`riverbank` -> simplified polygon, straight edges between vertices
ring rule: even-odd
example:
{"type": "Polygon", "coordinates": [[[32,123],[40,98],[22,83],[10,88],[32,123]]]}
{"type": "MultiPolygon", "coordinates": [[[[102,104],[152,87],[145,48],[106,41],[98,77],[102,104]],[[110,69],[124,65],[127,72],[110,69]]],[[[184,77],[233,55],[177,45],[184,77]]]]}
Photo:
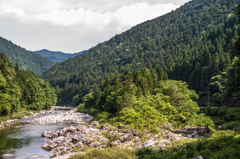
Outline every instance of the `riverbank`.
{"type": "Polygon", "coordinates": [[[4,130],[0,131],[0,159],[4,158],[3,155],[7,155],[9,154],[14,156],[14,158],[19,159],[31,158],[34,156],[38,158],[45,158],[44,156],[48,156],[47,158],[53,154],[46,151],[41,148],[42,144],[50,140],[42,137],[42,132],[46,131],[55,130],[60,130],[66,127],[72,126],[76,126],[79,124],[88,124],[92,117],[86,114],[76,112],[76,108],[71,108],[71,110],[67,110],[63,107],[60,109],[54,109],[39,112],[35,113],[31,112],[28,114],[31,116],[25,116],[20,119],[8,120],[4,122],[4,130]]]}
{"type": "Polygon", "coordinates": [[[52,140],[42,145],[42,148],[51,152],[55,154],[51,157],[64,158],[68,158],[70,152],[71,154],[78,153],[83,154],[87,151],[93,149],[108,150],[106,149],[113,148],[128,149],[137,150],[143,148],[148,148],[150,147],[156,149],[163,148],[167,148],[179,143],[193,141],[193,138],[197,138],[199,135],[204,136],[210,136],[208,133],[208,128],[204,127],[203,128],[197,127],[186,127],[185,129],[177,130],[181,133],[186,135],[177,134],[177,132],[173,130],[171,124],[168,124],[159,128],[160,133],[155,135],[146,131],[147,132],[139,132],[135,131],[130,127],[126,125],[120,125],[117,127],[112,126],[108,124],[103,125],[99,125],[98,121],[93,121],[89,126],[83,125],[74,126],[65,128],[57,131],[47,131],[43,132],[42,136],[52,140]]]}
{"type": "Polygon", "coordinates": [[[32,111],[22,111],[20,112],[14,113],[10,116],[7,116],[1,117],[0,124],[0,130],[4,130],[5,128],[10,127],[15,124],[17,123],[15,122],[19,119],[24,118],[22,117],[33,115],[35,113],[37,113],[40,111],[36,111],[33,113],[32,111]]]}
{"type": "Polygon", "coordinates": [[[1,123],[0,124],[0,130],[2,130],[8,127],[10,127],[19,123],[21,124],[23,123],[27,123],[46,124],[52,124],[57,123],[68,122],[81,123],[83,118],[89,118],[89,121],[91,118],[92,117],[87,114],[82,113],[78,113],[76,112],[76,108],[72,107],[66,107],[52,106],[50,110],[34,111],[24,111],[12,114],[11,116],[5,117],[1,123]]]}

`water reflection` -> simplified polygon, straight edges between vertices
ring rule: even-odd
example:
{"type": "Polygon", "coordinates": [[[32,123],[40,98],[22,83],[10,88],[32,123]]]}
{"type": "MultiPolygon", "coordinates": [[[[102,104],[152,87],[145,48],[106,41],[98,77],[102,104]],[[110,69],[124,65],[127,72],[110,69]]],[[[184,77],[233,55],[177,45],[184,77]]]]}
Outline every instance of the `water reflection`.
{"type": "Polygon", "coordinates": [[[40,158],[46,158],[43,156],[48,155],[47,159],[48,158],[53,154],[47,151],[46,151],[41,148],[42,144],[48,142],[49,140],[50,139],[42,138],[42,134],[44,131],[57,130],[61,129],[68,126],[76,125],[78,124],[71,123],[73,124],[65,123],[58,123],[60,124],[41,125],[37,125],[29,124],[21,125],[21,127],[15,128],[8,128],[4,130],[0,131],[0,159],[2,159],[2,154],[14,154],[16,159],[23,159],[30,158],[37,155],[39,159],[40,158]]]}

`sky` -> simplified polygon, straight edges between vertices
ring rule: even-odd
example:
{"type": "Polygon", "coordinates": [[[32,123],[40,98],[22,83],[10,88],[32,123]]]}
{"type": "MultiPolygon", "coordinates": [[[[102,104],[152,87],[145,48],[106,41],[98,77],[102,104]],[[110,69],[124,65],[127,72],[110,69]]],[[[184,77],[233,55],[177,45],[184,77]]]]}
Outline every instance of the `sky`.
{"type": "Polygon", "coordinates": [[[116,34],[120,34],[134,26],[148,20],[150,20],[172,11],[189,1],[190,0],[0,0],[0,36],[30,51],[35,51],[43,49],[47,49],[53,51],[61,51],[67,53],[73,53],[88,49],[100,43],[108,40],[116,34]]]}

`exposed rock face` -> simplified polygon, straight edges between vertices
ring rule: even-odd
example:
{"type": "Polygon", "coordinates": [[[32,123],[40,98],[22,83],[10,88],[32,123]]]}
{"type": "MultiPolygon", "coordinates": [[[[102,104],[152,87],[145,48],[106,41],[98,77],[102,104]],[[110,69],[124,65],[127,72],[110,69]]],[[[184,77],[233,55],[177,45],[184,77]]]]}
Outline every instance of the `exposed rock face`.
{"type": "Polygon", "coordinates": [[[210,136],[208,133],[209,133],[209,129],[208,126],[203,126],[200,128],[201,127],[191,126],[193,127],[188,127],[182,128],[178,130],[173,130],[170,132],[178,133],[182,133],[187,134],[187,137],[192,138],[197,137],[199,135],[207,137],[211,137],[210,136]]]}
{"type": "MultiPolygon", "coordinates": [[[[55,131],[54,130],[50,131],[45,131],[42,136],[51,139],[49,142],[42,145],[42,148],[54,153],[54,157],[67,154],[67,153],[71,152],[75,149],[76,150],[82,151],[87,148],[107,149],[107,145],[111,147],[127,148],[136,149],[147,147],[154,147],[152,148],[161,147],[165,147],[165,143],[171,143],[173,140],[183,138],[181,135],[170,133],[164,136],[160,133],[154,136],[152,133],[148,134],[146,133],[142,138],[140,133],[136,131],[131,129],[131,127],[127,126],[119,125],[117,129],[108,124],[103,125],[98,129],[94,128],[100,124],[94,121],[87,127],[84,125],[79,125],[75,127],[67,127],[61,130],[55,131]]],[[[170,132],[166,130],[162,130],[163,134],[164,133],[170,132]]]]}

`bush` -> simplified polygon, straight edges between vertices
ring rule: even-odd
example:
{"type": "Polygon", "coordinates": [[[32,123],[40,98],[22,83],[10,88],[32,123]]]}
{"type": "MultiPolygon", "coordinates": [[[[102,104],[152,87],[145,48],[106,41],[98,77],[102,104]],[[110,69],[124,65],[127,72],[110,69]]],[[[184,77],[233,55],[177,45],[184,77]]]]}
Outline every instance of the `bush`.
{"type": "Polygon", "coordinates": [[[231,121],[233,122],[228,122],[230,123],[223,124],[223,128],[226,129],[231,129],[232,130],[233,129],[234,130],[240,127],[240,122],[238,121],[231,121]]]}
{"type": "Polygon", "coordinates": [[[180,159],[193,158],[197,156],[202,156],[203,158],[214,159],[235,159],[240,158],[240,150],[239,152],[240,144],[240,135],[234,132],[230,131],[220,131],[216,133],[210,138],[206,139],[200,139],[196,142],[188,143],[178,146],[163,150],[164,149],[156,150],[155,150],[147,148],[141,149],[136,152],[136,156],[140,159],[163,159],[161,158],[168,159],[180,159]]]}

